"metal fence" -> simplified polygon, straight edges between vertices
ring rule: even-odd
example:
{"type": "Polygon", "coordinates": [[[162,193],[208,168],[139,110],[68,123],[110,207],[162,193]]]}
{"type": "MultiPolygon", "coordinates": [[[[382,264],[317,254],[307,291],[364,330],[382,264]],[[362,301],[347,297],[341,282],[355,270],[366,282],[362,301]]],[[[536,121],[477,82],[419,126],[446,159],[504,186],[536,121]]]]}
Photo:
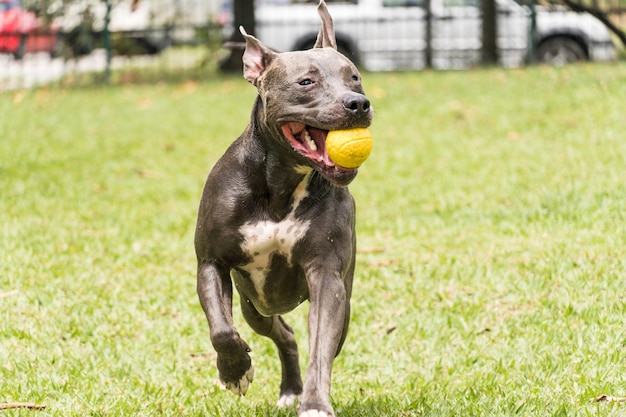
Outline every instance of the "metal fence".
{"type": "Polygon", "coordinates": [[[219,10],[215,0],[143,0],[137,3],[127,0],[31,0],[30,10],[19,0],[0,0],[0,91],[51,84],[64,85],[90,85],[96,83],[112,83],[199,76],[213,70],[220,50],[221,28],[217,21],[219,10]],[[31,9],[37,8],[32,5],[40,7],[37,15],[31,9]],[[47,6],[42,11],[41,3],[47,6]]]}
{"type": "MultiPolygon", "coordinates": [[[[49,84],[58,85],[90,85],[102,83],[118,83],[197,77],[214,72],[214,68],[219,56],[220,40],[219,27],[195,27],[193,38],[185,42],[176,42],[169,38],[166,31],[160,30],[152,32],[142,31],[118,32],[111,34],[108,46],[101,32],[86,32],[77,37],[75,33],[59,32],[45,34],[55,39],[53,48],[49,50],[32,50],[18,47],[15,51],[11,50],[0,55],[0,92],[20,88],[27,88],[49,84]],[[146,36],[155,36],[158,32],[162,44],[146,43],[146,36]]],[[[23,46],[30,43],[28,35],[16,35],[23,46]]]]}

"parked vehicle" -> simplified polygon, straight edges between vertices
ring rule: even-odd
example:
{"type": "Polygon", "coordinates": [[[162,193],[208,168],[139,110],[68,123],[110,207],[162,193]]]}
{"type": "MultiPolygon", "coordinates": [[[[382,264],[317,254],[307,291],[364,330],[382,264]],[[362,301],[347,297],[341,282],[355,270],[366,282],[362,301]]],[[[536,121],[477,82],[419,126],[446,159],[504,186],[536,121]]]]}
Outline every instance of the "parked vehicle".
{"type": "MultiPolygon", "coordinates": [[[[367,70],[400,70],[424,68],[426,64],[427,40],[427,12],[424,7],[424,0],[327,0],[328,6],[334,20],[338,45],[340,50],[367,70]]],[[[498,12],[498,39],[499,59],[502,66],[513,67],[522,65],[529,59],[529,51],[534,51],[534,58],[540,61],[559,65],[578,60],[613,60],[616,53],[609,32],[601,22],[589,14],[580,14],[561,8],[549,8],[537,7],[537,32],[531,48],[530,13],[528,8],[513,0],[496,0],[498,12]]],[[[466,68],[478,65],[481,60],[482,16],[479,0],[431,0],[431,54],[433,67],[440,69],[466,68]]],[[[267,45],[281,51],[303,49],[313,45],[318,29],[318,19],[315,9],[318,0],[267,0],[256,3],[256,36],[267,45]]]]}
{"type": "Polygon", "coordinates": [[[54,26],[46,27],[42,24],[35,14],[22,8],[20,0],[0,0],[0,53],[10,53],[17,59],[23,58],[26,53],[33,52],[47,52],[54,56],[57,53],[59,44],[58,37],[58,28],[54,26]]]}

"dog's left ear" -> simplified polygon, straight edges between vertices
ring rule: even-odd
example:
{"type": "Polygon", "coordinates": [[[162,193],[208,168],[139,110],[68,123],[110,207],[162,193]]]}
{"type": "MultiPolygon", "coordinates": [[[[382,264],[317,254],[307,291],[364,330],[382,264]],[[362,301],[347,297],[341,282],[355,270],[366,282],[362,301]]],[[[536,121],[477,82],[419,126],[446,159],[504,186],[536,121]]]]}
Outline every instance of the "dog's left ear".
{"type": "Polygon", "coordinates": [[[273,51],[265,46],[256,38],[248,34],[242,26],[239,27],[240,31],[246,41],[246,48],[243,55],[244,78],[255,86],[258,78],[264,71],[277,54],[273,51]]]}
{"type": "Polygon", "coordinates": [[[333,23],[332,19],[328,11],[326,4],[324,0],[320,0],[318,7],[318,12],[321,18],[322,23],[314,48],[332,48],[336,50],[337,48],[336,40],[333,23]]]}

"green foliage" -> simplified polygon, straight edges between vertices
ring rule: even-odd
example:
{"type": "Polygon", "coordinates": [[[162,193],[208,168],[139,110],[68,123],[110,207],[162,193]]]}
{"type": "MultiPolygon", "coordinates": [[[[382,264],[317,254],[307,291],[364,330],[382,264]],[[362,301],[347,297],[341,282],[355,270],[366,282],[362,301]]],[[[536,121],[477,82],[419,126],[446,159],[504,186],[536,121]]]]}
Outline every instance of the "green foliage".
{"type": "MultiPolygon", "coordinates": [[[[333,401],[339,416],[623,416],[625,403],[592,402],[599,395],[625,396],[624,354],[626,342],[624,288],[626,233],[626,150],[623,99],[626,95],[625,65],[438,72],[363,75],[375,109],[374,150],[351,187],[358,204],[359,251],[350,335],[334,366],[333,401]]],[[[245,400],[236,398],[213,383],[217,376],[207,326],[195,293],[194,222],[200,192],[210,167],[247,124],[255,89],[241,79],[225,78],[207,83],[17,92],[0,97],[0,402],[31,401],[48,406],[37,416],[296,416],[295,409],[276,410],[280,367],[274,346],[251,332],[237,312],[235,322],[253,350],[256,378],[245,400]]],[[[306,365],[306,306],[287,316],[295,330],[306,365]]],[[[8,416],[33,415],[31,410],[4,412],[8,416]]]]}

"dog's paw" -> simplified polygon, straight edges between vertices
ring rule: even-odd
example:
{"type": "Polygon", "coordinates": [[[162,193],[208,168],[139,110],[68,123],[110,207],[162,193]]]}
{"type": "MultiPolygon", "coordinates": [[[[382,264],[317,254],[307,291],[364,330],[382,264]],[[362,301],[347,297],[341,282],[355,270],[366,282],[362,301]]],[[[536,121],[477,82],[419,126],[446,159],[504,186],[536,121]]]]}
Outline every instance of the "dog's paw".
{"type": "Polygon", "coordinates": [[[328,413],[324,411],[312,410],[307,410],[299,414],[299,417],[334,417],[334,415],[332,414],[328,414],[328,413]]]}
{"type": "Polygon", "coordinates": [[[281,395],[277,403],[278,408],[283,408],[293,406],[296,402],[298,400],[298,396],[294,394],[283,394],[285,395],[281,395]]]}
{"type": "Polygon", "coordinates": [[[250,384],[253,382],[254,370],[252,364],[250,367],[240,379],[239,381],[233,382],[228,382],[224,383],[224,387],[236,395],[241,396],[245,396],[250,384]]]}

